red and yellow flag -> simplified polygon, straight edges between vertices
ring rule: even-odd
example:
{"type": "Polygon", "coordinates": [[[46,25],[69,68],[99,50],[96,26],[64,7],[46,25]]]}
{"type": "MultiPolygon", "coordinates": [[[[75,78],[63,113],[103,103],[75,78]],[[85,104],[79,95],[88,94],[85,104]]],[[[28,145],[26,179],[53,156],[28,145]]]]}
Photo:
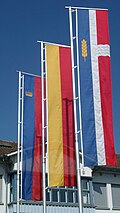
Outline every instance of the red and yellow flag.
{"type": "Polygon", "coordinates": [[[48,100],[48,174],[49,172],[48,178],[49,186],[76,186],[76,180],[75,157],[75,147],[74,122],[73,103],[72,80],[72,74],[71,55],[71,51],[69,47],[50,45],[46,44],[46,51],[47,73],[46,81],[47,86],[48,100]]]}

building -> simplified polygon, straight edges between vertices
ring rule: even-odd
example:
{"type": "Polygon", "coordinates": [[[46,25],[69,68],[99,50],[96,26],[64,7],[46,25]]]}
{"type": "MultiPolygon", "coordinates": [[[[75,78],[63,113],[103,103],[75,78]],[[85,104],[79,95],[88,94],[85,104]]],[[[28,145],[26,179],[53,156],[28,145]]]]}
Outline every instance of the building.
{"type": "MultiPolygon", "coordinates": [[[[120,161],[119,156],[117,156],[118,162],[118,167],[94,167],[93,169],[87,168],[82,168],[81,174],[82,178],[82,193],[83,209],[83,213],[120,213],[120,169],[119,164],[120,166],[120,161]]],[[[16,213],[17,185],[17,144],[14,142],[0,140],[0,213],[16,213]]],[[[54,213],[54,212],[61,213],[78,213],[78,203],[77,188],[73,187],[58,187],[54,188],[47,188],[47,212],[54,213]]],[[[42,213],[42,201],[25,201],[21,200],[20,205],[20,213],[42,213]]]]}

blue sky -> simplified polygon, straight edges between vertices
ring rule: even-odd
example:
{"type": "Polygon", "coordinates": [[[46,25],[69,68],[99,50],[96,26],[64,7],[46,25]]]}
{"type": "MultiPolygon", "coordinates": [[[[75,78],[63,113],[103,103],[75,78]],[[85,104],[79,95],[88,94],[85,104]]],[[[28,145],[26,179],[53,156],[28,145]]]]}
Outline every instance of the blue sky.
{"type": "Polygon", "coordinates": [[[18,75],[15,71],[20,70],[40,75],[40,49],[37,40],[47,41],[70,45],[69,32],[69,25],[68,10],[64,7],[67,5],[76,6],[91,7],[108,8],[109,12],[109,23],[111,46],[111,56],[112,78],[113,100],[113,110],[114,132],[115,144],[116,152],[120,154],[120,70],[119,66],[120,58],[120,0],[55,0],[10,0],[12,1],[6,0],[0,2],[0,139],[12,141],[17,141],[17,104],[18,82],[18,75]]]}

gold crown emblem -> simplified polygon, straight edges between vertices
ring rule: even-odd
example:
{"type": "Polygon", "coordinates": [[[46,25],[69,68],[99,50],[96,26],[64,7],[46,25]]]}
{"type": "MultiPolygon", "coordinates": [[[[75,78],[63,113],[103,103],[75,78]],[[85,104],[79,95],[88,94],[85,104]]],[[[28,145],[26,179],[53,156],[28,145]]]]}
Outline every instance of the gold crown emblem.
{"type": "Polygon", "coordinates": [[[32,97],[32,92],[26,91],[25,94],[26,96],[31,97],[32,97]]]}
{"type": "Polygon", "coordinates": [[[87,48],[87,42],[84,38],[81,42],[82,56],[84,59],[84,63],[86,60],[87,55],[88,57],[87,48]]]}

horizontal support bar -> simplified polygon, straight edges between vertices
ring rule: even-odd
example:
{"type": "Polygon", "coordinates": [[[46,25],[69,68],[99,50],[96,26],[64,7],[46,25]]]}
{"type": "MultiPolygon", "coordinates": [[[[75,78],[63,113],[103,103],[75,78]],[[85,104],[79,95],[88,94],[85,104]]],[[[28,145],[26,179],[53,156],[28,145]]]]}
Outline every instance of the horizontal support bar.
{"type": "Polygon", "coordinates": [[[38,77],[42,77],[41,76],[29,73],[22,71],[21,71],[17,70],[19,71],[15,71],[19,73],[20,72],[22,73],[20,74],[26,75],[38,77]]]}
{"type": "Polygon", "coordinates": [[[43,42],[45,44],[57,46],[70,48],[70,46],[66,45],[65,45],[54,43],[42,41],[37,40],[39,41],[36,42],[41,43],[43,42]]]}
{"type": "Polygon", "coordinates": [[[66,9],[70,9],[69,8],[73,9],[77,9],[86,10],[109,10],[105,8],[106,9],[102,8],[93,8],[79,7],[75,7],[69,6],[65,6],[66,9]]]}
{"type": "Polygon", "coordinates": [[[74,101],[75,100],[76,100],[80,97],[75,97],[74,101]]]}

